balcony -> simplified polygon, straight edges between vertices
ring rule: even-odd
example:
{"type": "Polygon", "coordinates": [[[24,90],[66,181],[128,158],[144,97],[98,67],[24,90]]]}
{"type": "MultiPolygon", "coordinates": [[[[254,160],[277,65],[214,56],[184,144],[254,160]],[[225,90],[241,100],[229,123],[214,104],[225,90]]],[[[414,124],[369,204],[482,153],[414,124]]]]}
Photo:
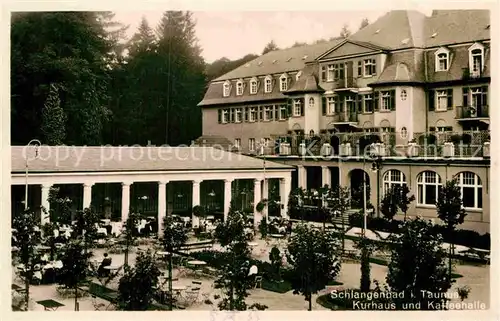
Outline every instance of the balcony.
{"type": "Polygon", "coordinates": [[[488,119],[489,117],[489,109],[487,105],[483,105],[485,106],[476,106],[478,107],[470,106],[460,106],[456,107],[456,119],[464,121],[465,120],[471,120],[484,119],[484,118],[488,119]]]}
{"type": "Polygon", "coordinates": [[[357,78],[350,76],[352,77],[346,77],[342,79],[337,80],[335,83],[335,87],[334,91],[338,92],[341,91],[349,91],[353,89],[358,88],[357,79],[357,78]]]}
{"type": "Polygon", "coordinates": [[[358,115],[359,114],[350,112],[351,113],[340,113],[338,119],[337,123],[357,123],[358,121],[358,115]]]}
{"type": "Polygon", "coordinates": [[[483,72],[479,70],[477,71],[470,70],[469,68],[462,68],[462,79],[467,80],[469,80],[483,77],[483,72]]]}

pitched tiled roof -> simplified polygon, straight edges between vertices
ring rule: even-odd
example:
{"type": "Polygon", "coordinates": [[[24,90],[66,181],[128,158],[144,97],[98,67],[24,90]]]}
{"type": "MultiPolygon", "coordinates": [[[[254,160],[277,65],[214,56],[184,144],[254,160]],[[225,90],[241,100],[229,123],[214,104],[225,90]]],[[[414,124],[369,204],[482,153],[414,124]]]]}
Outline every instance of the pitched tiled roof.
{"type": "Polygon", "coordinates": [[[488,27],[490,24],[490,10],[435,10],[431,17],[427,18],[425,26],[425,46],[430,47],[441,46],[445,45],[490,39],[490,31],[488,27]]]}
{"type": "Polygon", "coordinates": [[[310,92],[308,93],[315,92],[324,92],[324,89],[319,86],[316,73],[317,68],[313,65],[309,65],[304,68],[303,72],[298,81],[296,81],[292,87],[286,93],[303,93],[310,92]]]}
{"type": "MultiPolygon", "coordinates": [[[[206,171],[215,170],[258,170],[263,168],[264,164],[263,160],[251,157],[233,153],[210,147],[93,147],[71,146],[42,146],[39,151],[39,158],[33,159],[33,151],[27,149],[23,146],[11,146],[12,173],[25,173],[25,155],[29,156],[29,173],[40,172],[84,172],[149,171],[171,171],[194,170],[206,171]]],[[[292,167],[282,164],[266,161],[265,165],[267,169],[291,169],[292,167]]]]}
{"type": "Polygon", "coordinates": [[[343,40],[339,38],[335,40],[309,45],[300,46],[281,50],[272,51],[261,56],[229,72],[214,80],[214,81],[218,81],[230,79],[234,79],[280,73],[300,70],[304,68],[305,62],[313,60],[343,40]]]}
{"type": "Polygon", "coordinates": [[[425,80],[417,74],[417,76],[405,63],[397,62],[386,67],[378,79],[372,85],[376,84],[393,83],[401,83],[418,82],[422,82],[425,80]]]}
{"type": "Polygon", "coordinates": [[[221,148],[225,150],[229,150],[230,151],[234,147],[232,142],[228,139],[226,137],[215,135],[203,135],[196,139],[194,142],[195,145],[206,147],[210,147],[221,148]]]}
{"type": "Polygon", "coordinates": [[[394,10],[389,12],[364,28],[355,33],[348,38],[352,40],[362,41],[385,48],[394,50],[399,49],[423,46],[423,30],[426,17],[423,13],[416,11],[394,10]]]}

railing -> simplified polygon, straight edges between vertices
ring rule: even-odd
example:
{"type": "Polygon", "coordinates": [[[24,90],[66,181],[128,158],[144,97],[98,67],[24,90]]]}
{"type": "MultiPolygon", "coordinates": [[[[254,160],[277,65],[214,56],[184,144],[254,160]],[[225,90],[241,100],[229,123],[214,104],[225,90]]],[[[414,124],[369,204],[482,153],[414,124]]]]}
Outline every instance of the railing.
{"type": "Polygon", "coordinates": [[[489,109],[487,105],[482,105],[484,106],[476,106],[478,107],[470,106],[460,106],[456,107],[456,118],[459,119],[480,118],[489,118],[489,109]]]}
{"type": "Polygon", "coordinates": [[[335,89],[336,89],[357,88],[358,86],[357,82],[357,78],[350,76],[351,77],[346,77],[342,79],[337,80],[335,83],[335,89]]]}
{"type": "Polygon", "coordinates": [[[347,156],[341,151],[349,143],[349,156],[361,156],[369,154],[371,143],[383,143],[383,156],[388,157],[480,157],[489,156],[485,151],[485,143],[490,141],[490,131],[464,131],[462,132],[438,132],[414,133],[412,143],[407,139],[400,144],[395,143],[402,140],[400,133],[365,133],[361,132],[351,133],[322,133],[314,136],[304,135],[282,135],[273,137],[275,146],[264,149],[265,155],[286,156],[315,156],[324,157],[347,156]]]}
{"type": "Polygon", "coordinates": [[[462,79],[472,79],[479,78],[483,76],[483,72],[481,71],[473,71],[468,68],[462,68],[462,79]]]}

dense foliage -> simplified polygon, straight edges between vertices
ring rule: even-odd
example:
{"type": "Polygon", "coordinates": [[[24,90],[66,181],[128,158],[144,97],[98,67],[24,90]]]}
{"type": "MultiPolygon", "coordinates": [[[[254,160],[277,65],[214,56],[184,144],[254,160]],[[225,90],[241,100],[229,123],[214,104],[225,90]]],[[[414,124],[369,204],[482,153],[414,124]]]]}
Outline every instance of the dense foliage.
{"type": "Polygon", "coordinates": [[[401,293],[405,294],[395,300],[396,307],[400,307],[404,303],[414,303],[417,308],[424,310],[437,310],[444,309],[443,304],[449,300],[444,294],[449,290],[453,282],[448,274],[445,262],[446,258],[445,250],[442,247],[442,237],[433,230],[432,223],[417,217],[416,219],[405,222],[400,235],[391,235],[391,241],[395,243],[391,246],[391,260],[386,280],[388,285],[393,293],[401,293]]]}
{"type": "Polygon", "coordinates": [[[156,263],[156,259],[149,250],[146,252],[138,252],[138,253],[134,267],[126,267],[124,276],[120,279],[118,288],[119,294],[119,305],[120,309],[130,311],[144,311],[148,309],[155,296],[159,277],[161,273],[156,263]]]}

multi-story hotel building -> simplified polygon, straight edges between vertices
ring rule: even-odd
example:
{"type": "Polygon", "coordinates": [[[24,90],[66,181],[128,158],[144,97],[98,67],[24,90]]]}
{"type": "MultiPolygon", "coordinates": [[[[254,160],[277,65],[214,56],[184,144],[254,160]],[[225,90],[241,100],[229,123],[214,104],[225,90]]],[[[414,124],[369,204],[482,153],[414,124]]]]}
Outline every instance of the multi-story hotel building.
{"type": "Polygon", "coordinates": [[[462,191],[463,205],[467,212],[466,222],[460,228],[489,232],[490,211],[489,204],[490,173],[489,148],[490,19],[488,10],[435,10],[430,17],[415,11],[391,11],[348,38],[270,52],[227,73],[211,82],[203,99],[199,104],[203,111],[203,136],[196,142],[211,141],[218,137],[231,141],[240,152],[295,166],[297,170],[292,174],[292,187],[316,188],[325,184],[351,186],[353,207],[362,207],[362,193],[363,179],[370,188],[369,201],[376,209],[386,189],[395,184],[406,184],[416,198],[408,214],[436,218],[435,202],[439,187],[451,178],[457,178],[462,191]],[[376,157],[366,158],[368,148],[376,157]]]}

